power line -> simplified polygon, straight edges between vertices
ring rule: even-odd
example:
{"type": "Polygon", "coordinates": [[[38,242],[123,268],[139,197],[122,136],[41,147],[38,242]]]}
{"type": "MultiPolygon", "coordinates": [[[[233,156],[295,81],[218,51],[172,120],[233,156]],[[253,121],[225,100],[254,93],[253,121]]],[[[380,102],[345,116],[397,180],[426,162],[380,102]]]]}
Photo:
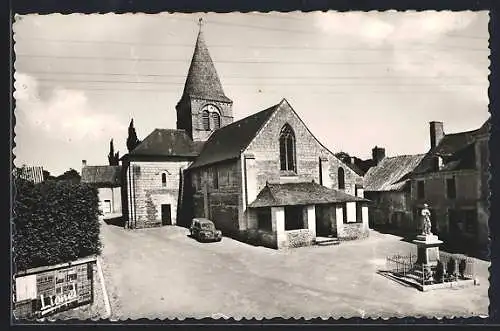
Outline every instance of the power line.
{"type": "MultiPolygon", "coordinates": [[[[408,84],[400,83],[336,83],[333,85],[326,85],[323,83],[284,83],[274,82],[270,84],[267,82],[259,82],[259,85],[297,86],[323,86],[327,87],[344,86],[480,86],[483,84],[465,83],[430,83],[420,84],[412,83],[408,84]]],[[[75,83],[94,83],[117,84],[141,84],[148,85],[146,84],[159,85],[168,85],[183,86],[184,82],[164,82],[152,81],[148,82],[144,81],[129,81],[95,80],[56,79],[46,78],[40,78],[39,81],[75,83]]],[[[255,83],[227,83],[226,86],[255,86],[255,83]]]]}
{"type": "MultiPolygon", "coordinates": [[[[371,52],[392,50],[427,51],[425,48],[405,47],[392,48],[390,47],[377,48],[365,47],[322,47],[304,46],[282,45],[246,45],[217,44],[208,46],[211,48],[235,48],[266,49],[301,50],[330,51],[367,51],[371,52]]],[[[180,47],[193,48],[193,44],[169,43],[148,43],[128,41],[82,40],[57,39],[39,38],[26,38],[22,37],[15,40],[18,44],[21,41],[28,41],[52,43],[92,44],[116,45],[133,46],[160,47],[180,47]]],[[[451,45],[442,45],[442,43],[417,43],[420,45],[424,45],[441,46],[437,49],[441,50],[452,49],[468,51],[481,51],[486,52],[490,50],[486,48],[475,48],[451,45]]]]}
{"type": "MultiPolygon", "coordinates": [[[[37,58],[62,59],[79,60],[91,60],[114,61],[128,61],[151,62],[171,62],[186,63],[191,62],[187,59],[166,59],[144,58],[131,58],[109,57],[99,57],[77,56],[42,55],[34,54],[16,54],[16,57],[37,58]]],[[[388,62],[328,62],[304,61],[296,61],[290,62],[273,60],[275,61],[267,60],[217,60],[217,63],[253,64],[270,64],[291,65],[295,65],[299,64],[304,65],[389,65],[394,63],[388,62]]],[[[413,61],[412,64],[428,64],[430,61],[413,61]]],[[[206,63],[209,61],[198,61],[198,63],[206,63]]],[[[485,63],[482,61],[477,61],[477,63],[485,63]]]]}
{"type": "MultiPolygon", "coordinates": [[[[412,89],[406,90],[396,90],[390,89],[382,90],[365,90],[329,91],[313,91],[306,93],[311,95],[350,94],[373,94],[371,93],[384,94],[435,94],[456,93],[458,90],[442,90],[438,91],[434,89],[430,90],[416,90],[412,89]]],[[[179,90],[151,89],[118,88],[82,87],[78,87],[78,90],[93,92],[114,92],[118,93],[123,92],[146,92],[150,93],[152,92],[160,94],[168,94],[179,93],[179,90]]],[[[273,93],[284,94],[284,91],[265,89],[262,88],[250,93],[254,94],[267,93],[273,93]]]]}
{"type": "MultiPolygon", "coordinates": [[[[349,80],[353,79],[402,79],[406,78],[417,79],[446,79],[469,78],[477,78],[486,79],[486,77],[481,76],[471,77],[473,76],[450,75],[438,77],[434,76],[392,76],[388,75],[380,76],[252,76],[230,75],[224,75],[223,78],[238,79],[263,79],[267,80],[296,79],[345,79],[349,80]]],[[[100,73],[96,72],[79,72],[57,71],[42,71],[31,70],[21,72],[30,75],[42,74],[47,75],[73,75],[96,76],[121,76],[144,77],[158,77],[181,78],[185,79],[187,75],[185,74],[151,74],[129,73],[105,72],[100,73]]]]}

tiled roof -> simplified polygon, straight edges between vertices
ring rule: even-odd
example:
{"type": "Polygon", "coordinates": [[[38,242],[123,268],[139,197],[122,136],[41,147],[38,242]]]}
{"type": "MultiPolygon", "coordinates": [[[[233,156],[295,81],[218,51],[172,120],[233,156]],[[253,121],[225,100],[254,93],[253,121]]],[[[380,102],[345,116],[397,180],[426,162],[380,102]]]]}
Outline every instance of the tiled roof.
{"type": "Polygon", "coordinates": [[[477,136],[489,133],[490,125],[490,120],[488,119],[480,128],[475,130],[451,134],[446,134],[441,140],[437,146],[429,151],[415,170],[415,173],[424,173],[433,171],[433,158],[437,156],[441,156],[445,164],[439,171],[447,171],[465,169],[470,169],[474,168],[474,147],[473,145],[477,136]]]}
{"type": "Polygon", "coordinates": [[[420,154],[418,155],[405,155],[393,157],[386,157],[377,165],[369,169],[364,178],[364,187],[365,191],[396,191],[402,189],[409,178],[409,176],[415,168],[421,161],[424,158],[425,154],[420,154]]]}
{"type": "Polygon", "coordinates": [[[198,155],[197,147],[184,130],[164,129],[155,129],[152,133],[145,138],[134,150],[129,153],[129,156],[160,156],[183,157],[193,157],[198,155]]]}
{"type": "Polygon", "coordinates": [[[189,97],[194,97],[218,101],[228,102],[232,102],[224,93],[220,80],[205,43],[202,31],[200,30],[197,39],[196,44],[191,63],[186,80],[182,98],[189,97]]]}
{"type": "Polygon", "coordinates": [[[189,168],[194,168],[230,159],[238,158],[243,150],[249,145],[260,129],[267,121],[281,103],[257,113],[214,131],[205,144],[199,156],[189,168]]]}
{"type": "Polygon", "coordinates": [[[86,166],[82,168],[81,182],[95,185],[101,187],[119,187],[121,184],[121,166],[86,166]]]}
{"type": "Polygon", "coordinates": [[[252,208],[292,205],[304,205],[319,204],[338,203],[360,201],[369,201],[366,199],[353,196],[339,190],[330,189],[314,182],[301,182],[297,183],[292,183],[274,184],[268,183],[260,192],[255,200],[248,206],[252,208]]]}

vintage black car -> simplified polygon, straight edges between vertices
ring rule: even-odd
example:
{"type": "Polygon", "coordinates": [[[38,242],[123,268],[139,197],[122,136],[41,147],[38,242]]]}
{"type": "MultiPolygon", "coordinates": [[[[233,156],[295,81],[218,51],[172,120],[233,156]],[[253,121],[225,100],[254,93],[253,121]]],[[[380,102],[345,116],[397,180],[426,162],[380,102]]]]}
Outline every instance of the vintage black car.
{"type": "Polygon", "coordinates": [[[222,241],[222,232],[216,229],[213,222],[205,218],[194,218],[190,227],[190,232],[191,236],[199,241],[222,241]]]}

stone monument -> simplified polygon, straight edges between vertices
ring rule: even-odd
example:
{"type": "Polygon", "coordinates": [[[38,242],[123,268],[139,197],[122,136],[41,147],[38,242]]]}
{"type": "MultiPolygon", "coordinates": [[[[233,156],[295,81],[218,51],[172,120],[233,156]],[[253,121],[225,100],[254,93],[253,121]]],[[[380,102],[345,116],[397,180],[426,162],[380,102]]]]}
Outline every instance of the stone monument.
{"type": "Polygon", "coordinates": [[[431,229],[431,225],[430,212],[426,203],[421,213],[422,223],[422,233],[414,238],[413,243],[417,245],[417,264],[427,268],[436,265],[439,259],[439,247],[443,242],[439,240],[437,235],[432,234],[431,229]]]}

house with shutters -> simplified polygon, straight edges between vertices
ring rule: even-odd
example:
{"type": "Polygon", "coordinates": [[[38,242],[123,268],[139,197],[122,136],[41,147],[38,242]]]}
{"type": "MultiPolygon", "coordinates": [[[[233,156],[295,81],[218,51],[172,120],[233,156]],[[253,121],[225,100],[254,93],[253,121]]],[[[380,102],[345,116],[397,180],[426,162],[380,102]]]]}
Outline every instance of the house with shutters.
{"type": "Polygon", "coordinates": [[[362,177],[339,159],[315,137],[285,98],[270,107],[238,121],[233,120],[233,101],[226,96],[200,28],[182,96],[176,106],[177,129],[156,129],[135,148],[122,158],[123,181],[122,192],[126,228],[137,228],[173,225],[189,226],[193,216],[210,218],[225,235],[256,244],[274,248],[294,247],[314,244],[318,237],[333,237],[341,239],[356,239],[368,236],[368,201],[364,198],[362,177]]]}
{"type": "Polygon", "coordinates": [[[459,249],[465,249],[485,256],[488,249],[489,235],[488,225],[489,213],[488,203],[489,191],[488,181],[489,177],[489,153],[488,142],[490,127],[489,118],[480,128],[470,131],[445,134],[443,122],[430,122],[430,148],[419,164],[414,170],[411,179],[411,202],[414,218],[417,219],[424,202],[428,204],[431,212],[432,232],[437,234],[450,246],[455,246],[459,249]]]}

